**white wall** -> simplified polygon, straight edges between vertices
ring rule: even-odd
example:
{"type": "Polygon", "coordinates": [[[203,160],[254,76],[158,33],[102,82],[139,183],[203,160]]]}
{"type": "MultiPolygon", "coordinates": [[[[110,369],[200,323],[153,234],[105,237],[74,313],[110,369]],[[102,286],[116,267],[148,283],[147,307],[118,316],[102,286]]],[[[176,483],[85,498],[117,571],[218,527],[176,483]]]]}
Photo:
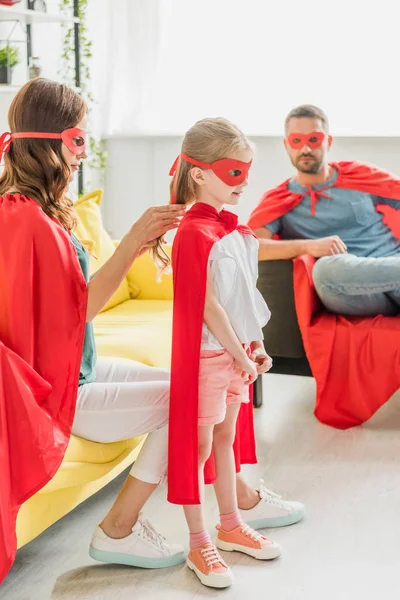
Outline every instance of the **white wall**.
{"type": "Polygon", "coordinates": [[[280,136],[282,119],[297,104],[312,103],[322,107],[329,114],[332,130],[342,136],[381,136],[400,135],[398,63],[398,29],[400,6],[399,0],[334,0],[311,0],[301,3],[297,0],[245,0],[204,0],[200,3],[186,0],[108,0],[114,5],[109,27],[114,36],[109,51],[113,59],[115,77],[112,82],[111,110],[106,131],[109,135],[182,135],[196,120],[213,115],[224,115],[252,135],[280,136]]]}
{"type": "MultiPolygon", "coordinates": [[[[104,211],[106,227],[114,237],[119,238],[142,213],[149,206],[168,202],[169,169],[179,151],[181,139],[176,137],[148,137],[146,138],[112,138],[107,141],[109,156],[106,178],[106,190],[104,211]]],[[[250,183],[238,209],[240,220],[245,221],[263,193],[268,189],[280,183],[292,174],[293,169],[286,155],[281,138],[275,137],[253,138],[257,148],[257,155],[254,161],[250,176],[250,183]]],[[[335,139],[331,155],[331,160],[359,160],[373,163],[400,175],[400,138],[339,138],[335,139]]]]}

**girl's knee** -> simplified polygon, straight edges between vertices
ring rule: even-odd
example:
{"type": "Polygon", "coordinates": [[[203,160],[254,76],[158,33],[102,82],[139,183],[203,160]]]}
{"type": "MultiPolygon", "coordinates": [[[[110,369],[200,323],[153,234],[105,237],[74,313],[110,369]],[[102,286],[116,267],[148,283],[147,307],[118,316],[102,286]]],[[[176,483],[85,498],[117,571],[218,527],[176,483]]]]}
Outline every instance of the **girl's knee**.
{"type": "Polygon", "coordinates": [[[235,439],[236,430],[234,428],[225,426],[224,426],[223,422],[221,425],[217,425],[214,430],[214,442],[220,447],[232,447],[235,439]]]}
{"type": "Polygon", "coordinates": [[[212,448],[212,442],[205,441],[203,442],[199,442],[198,451],[198,461],[200,465],[204,465],[207,461],[211,454],[212,448]]]}

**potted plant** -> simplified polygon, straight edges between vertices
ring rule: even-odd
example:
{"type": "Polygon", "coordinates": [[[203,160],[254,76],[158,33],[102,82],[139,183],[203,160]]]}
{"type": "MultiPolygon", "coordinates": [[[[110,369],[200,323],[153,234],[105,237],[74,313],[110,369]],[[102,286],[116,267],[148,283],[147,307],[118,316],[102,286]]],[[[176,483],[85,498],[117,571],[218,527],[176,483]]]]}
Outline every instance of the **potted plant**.
{"type": "Polygon", "coordinates": [[[17,65],[19,61],[19,52],[18,48],[8,45],[0,50],[0,84],[11,84],[13,67],[17,65]]]}

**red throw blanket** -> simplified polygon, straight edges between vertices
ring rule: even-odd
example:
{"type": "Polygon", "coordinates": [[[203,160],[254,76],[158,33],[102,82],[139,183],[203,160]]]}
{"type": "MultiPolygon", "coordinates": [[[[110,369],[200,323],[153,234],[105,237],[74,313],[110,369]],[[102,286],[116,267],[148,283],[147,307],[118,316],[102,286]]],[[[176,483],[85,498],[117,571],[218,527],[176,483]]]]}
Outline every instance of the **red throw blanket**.
{"type": "MultiPolygon", "coordinates": [[[[315,259],[309,256],[304,256],[294,260],[294,285],[297,315],[307,356],[317,384],[317,396],[315,414],[320,421],[335,427],[344,429],[361,424],[370,418],[392,395],[400,386],[400,318],[379,316],[372,318],[362,318],[346,317],[330,313],[323,308],[313,286],[312,271],[315,259]]],[[[400,178],[372,166],[354,162],[331,163],[339,172],[334,186],[363,192],[400,201],[400,178]]],[[[264,226],[290,211],[301,202],[304,196],[290,192],[286,182],[265,194],[250,217],[249,226],[254,229],[264,226]]],[[[400,212],[387,205],[380,205],[376,208],[383,216],[383,221],[400,240],[400,212]]]]}
{"type": "MultiPolygon", "coordinates": [[[[236,229],[244,234],[254,235],[248,227],[238,225],[237,216],[227,211],[218,212],[207,204],[197,203],[189,210],[182,221],[174,241],[172,256],[172,261],[174,284],[174,297],[169,438],[168,500],[173,503],[185,505],[200,503],[198,481],[198,386],[201,339],[206,287],[208,260],[211,249],[215,242],[236,229]]],[[[242,405],[239,415],[236,438],[234,447],[237,469],[243,464],[254,464],[256,459],[252,407],[251,403],[242,405]]],[[[212,457],[207,463],[205,471],[205,479],[208,484],[216,478],[212,457]]]]}
{"type": "Polygon", "coordinates": [[[47,217],[35,201],[17,195],[0,196],[0,463],[1,483],[0,506],[0,582],[4,579],[14,560],[17,545],[15,527],[19,506],[51,480],[61,464],[69,439],[75,410],[86,315],[87,289],[76,254],[68,235],[58,222],[47,217]]]}

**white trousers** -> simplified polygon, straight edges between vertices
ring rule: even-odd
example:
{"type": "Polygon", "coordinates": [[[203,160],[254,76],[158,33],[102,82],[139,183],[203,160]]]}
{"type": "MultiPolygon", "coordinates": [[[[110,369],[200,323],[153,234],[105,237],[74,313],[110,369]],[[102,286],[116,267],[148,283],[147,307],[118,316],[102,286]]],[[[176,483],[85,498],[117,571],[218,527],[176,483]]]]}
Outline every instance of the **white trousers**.
{"type": "Polygon", "coordinates": [[[149,433],[138,458],[132,468],[131,475],[143,481],[156,484],[165,482],[167,470],[168,442],[169,378],[169,370],[152,367],[133,361],[117,358],[102,358],[96,362],[96,378],[94,382],[82,385],[79,389],[75,416],[72,431],[74,435],[91,441],[104,443],[119,441],[149,433]]]}

